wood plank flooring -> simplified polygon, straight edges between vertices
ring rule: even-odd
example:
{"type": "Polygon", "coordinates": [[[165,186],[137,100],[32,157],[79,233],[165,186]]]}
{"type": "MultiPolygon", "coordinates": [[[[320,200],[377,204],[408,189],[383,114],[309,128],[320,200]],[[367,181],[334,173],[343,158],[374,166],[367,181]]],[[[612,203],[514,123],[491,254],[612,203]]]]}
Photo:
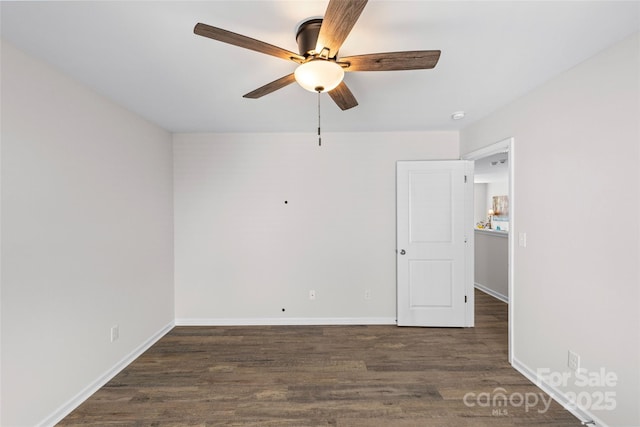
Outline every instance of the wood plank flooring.
{"type": "Polygon", "coordinates": [[[59,426],[95,425],[122,426],[393,426],[461,426],[580,426],[581,422],[553,401],[545,411],[549,397],[511,367],[507,361],[507,305],[476,290],[476,328],[400,328],[393,326],[291,326],[257,327],[176,327],[63,420],[59,426]],[[526,408],[519,397],[540,400],[537,405],[526,408]],[[504,405],[499,393],[512,401],[504,405]]]}

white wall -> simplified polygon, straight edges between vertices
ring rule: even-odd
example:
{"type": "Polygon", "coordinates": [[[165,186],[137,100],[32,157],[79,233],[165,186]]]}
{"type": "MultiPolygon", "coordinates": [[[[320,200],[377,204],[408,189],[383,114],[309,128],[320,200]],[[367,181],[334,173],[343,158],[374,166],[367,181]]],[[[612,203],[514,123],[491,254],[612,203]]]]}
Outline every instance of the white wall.
{"type": "Polygon", "coordinates": [[[176,322],[180,324],[251,323],[393,323],[396,315],[395,240],[395,164],[397,160],[459,158],[457,132],[406,133],[354,133],[324,134],[322,148],[313,134],[183,134],[174,136],[175,242],[176,322]],[[309,301],[309,290],[316,290],[316,301],[309,301]],[[371,300],[364,300],[365,290],[371,290],[371,300]]]}
{"type": "MultiPolygon", "coordinates": [[[[511,234],[527,233],[527,247],[515,247],[514,292],[510,300],[515,304],[514,331],[514,361],[530,372],[546,368],[556,372],[567,372],[567,353],[570,348],[581,356],[582,367],[594,372],[602,368],[617,375],[619,379],[615,387],[606,389],[616,393],[617,408],[613,411],[591,409],[594,415],[610,426],[640,426],[640,317],[639,235],[640,137],[640,42],[637,34],[561,75],[515,102],[463,130],[461,134],[461,152],[466,153],[511,136],[515,138],[515,229],[511,234]]],[[[595,389],[576,386],[574,376],[559,390],[592,393],[595,389]]]]}
{"type": "Polygon", "coordinates": [[[488,216],[487,214],[488,210],[487,205],[488,196],[487,195],[488,183],[474,183],[474,226],[481,221],[486,221],[488,216]]]}
{"type": "Polygon", "coordinates": [[[26,56],[7,43],[2,43],[2,209],[2,286],[1,290],[2,340],[2,426],[30,426],[42,422],[50,422],[89,387],[173,322],[172,185],[171,135],[109,102],[45,65],[26,56]],[[116,324],[120,326],[120,340],[110,343],[110,327],[116,324]]]}

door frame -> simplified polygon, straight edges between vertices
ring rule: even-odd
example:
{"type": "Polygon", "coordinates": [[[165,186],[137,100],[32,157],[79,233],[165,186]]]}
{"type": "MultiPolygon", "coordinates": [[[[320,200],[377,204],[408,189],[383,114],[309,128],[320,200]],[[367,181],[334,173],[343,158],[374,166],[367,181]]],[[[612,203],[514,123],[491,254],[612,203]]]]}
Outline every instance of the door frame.
{"type": "Polygon", "coordinates": [[[510,137],[476,150],[472,151],[461,156],[461,160],[477,160],[494,154],[503,153],[507,153],[508,161],[508,172],[509,188],[508,192],[509,202],[509,216],[508,261],[508,290],[509,294],[508,311],[508,362],[513,365],[514,342],[515,331],[514,330],[514,316],[517,299],[514,290],[514,265],[515,243],[515,234],[516,230],[514,226],[515,208],[515,188],[514,173],[515,169],[514,152],[514,138],[510,137]]]}

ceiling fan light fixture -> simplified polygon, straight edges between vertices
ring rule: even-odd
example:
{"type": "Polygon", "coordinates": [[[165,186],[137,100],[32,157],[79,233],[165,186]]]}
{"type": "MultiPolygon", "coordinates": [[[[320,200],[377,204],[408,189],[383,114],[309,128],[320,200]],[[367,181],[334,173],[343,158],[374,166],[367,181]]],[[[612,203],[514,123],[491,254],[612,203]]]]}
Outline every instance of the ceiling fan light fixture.
{"type": "Polygon", "coordinates": [[[312,92],[326,92],[330,91],[339,85],[342,81],[344,77],[344,69],[334,61],[322,59],[314,59],[298,66],[294,73],[296,82],[305,89],[312,92]]]}

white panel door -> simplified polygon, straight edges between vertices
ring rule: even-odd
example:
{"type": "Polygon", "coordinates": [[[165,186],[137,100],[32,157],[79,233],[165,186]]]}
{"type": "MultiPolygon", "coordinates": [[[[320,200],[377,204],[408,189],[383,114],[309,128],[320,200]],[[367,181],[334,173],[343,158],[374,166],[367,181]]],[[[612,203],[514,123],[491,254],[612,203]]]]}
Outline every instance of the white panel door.
{"type": "Polygon", "coordinates": [[[398,326],[447,326],[454,327],[473,326],[473,161],[403,161],[397,163],[397,310],[398,326]]]}

